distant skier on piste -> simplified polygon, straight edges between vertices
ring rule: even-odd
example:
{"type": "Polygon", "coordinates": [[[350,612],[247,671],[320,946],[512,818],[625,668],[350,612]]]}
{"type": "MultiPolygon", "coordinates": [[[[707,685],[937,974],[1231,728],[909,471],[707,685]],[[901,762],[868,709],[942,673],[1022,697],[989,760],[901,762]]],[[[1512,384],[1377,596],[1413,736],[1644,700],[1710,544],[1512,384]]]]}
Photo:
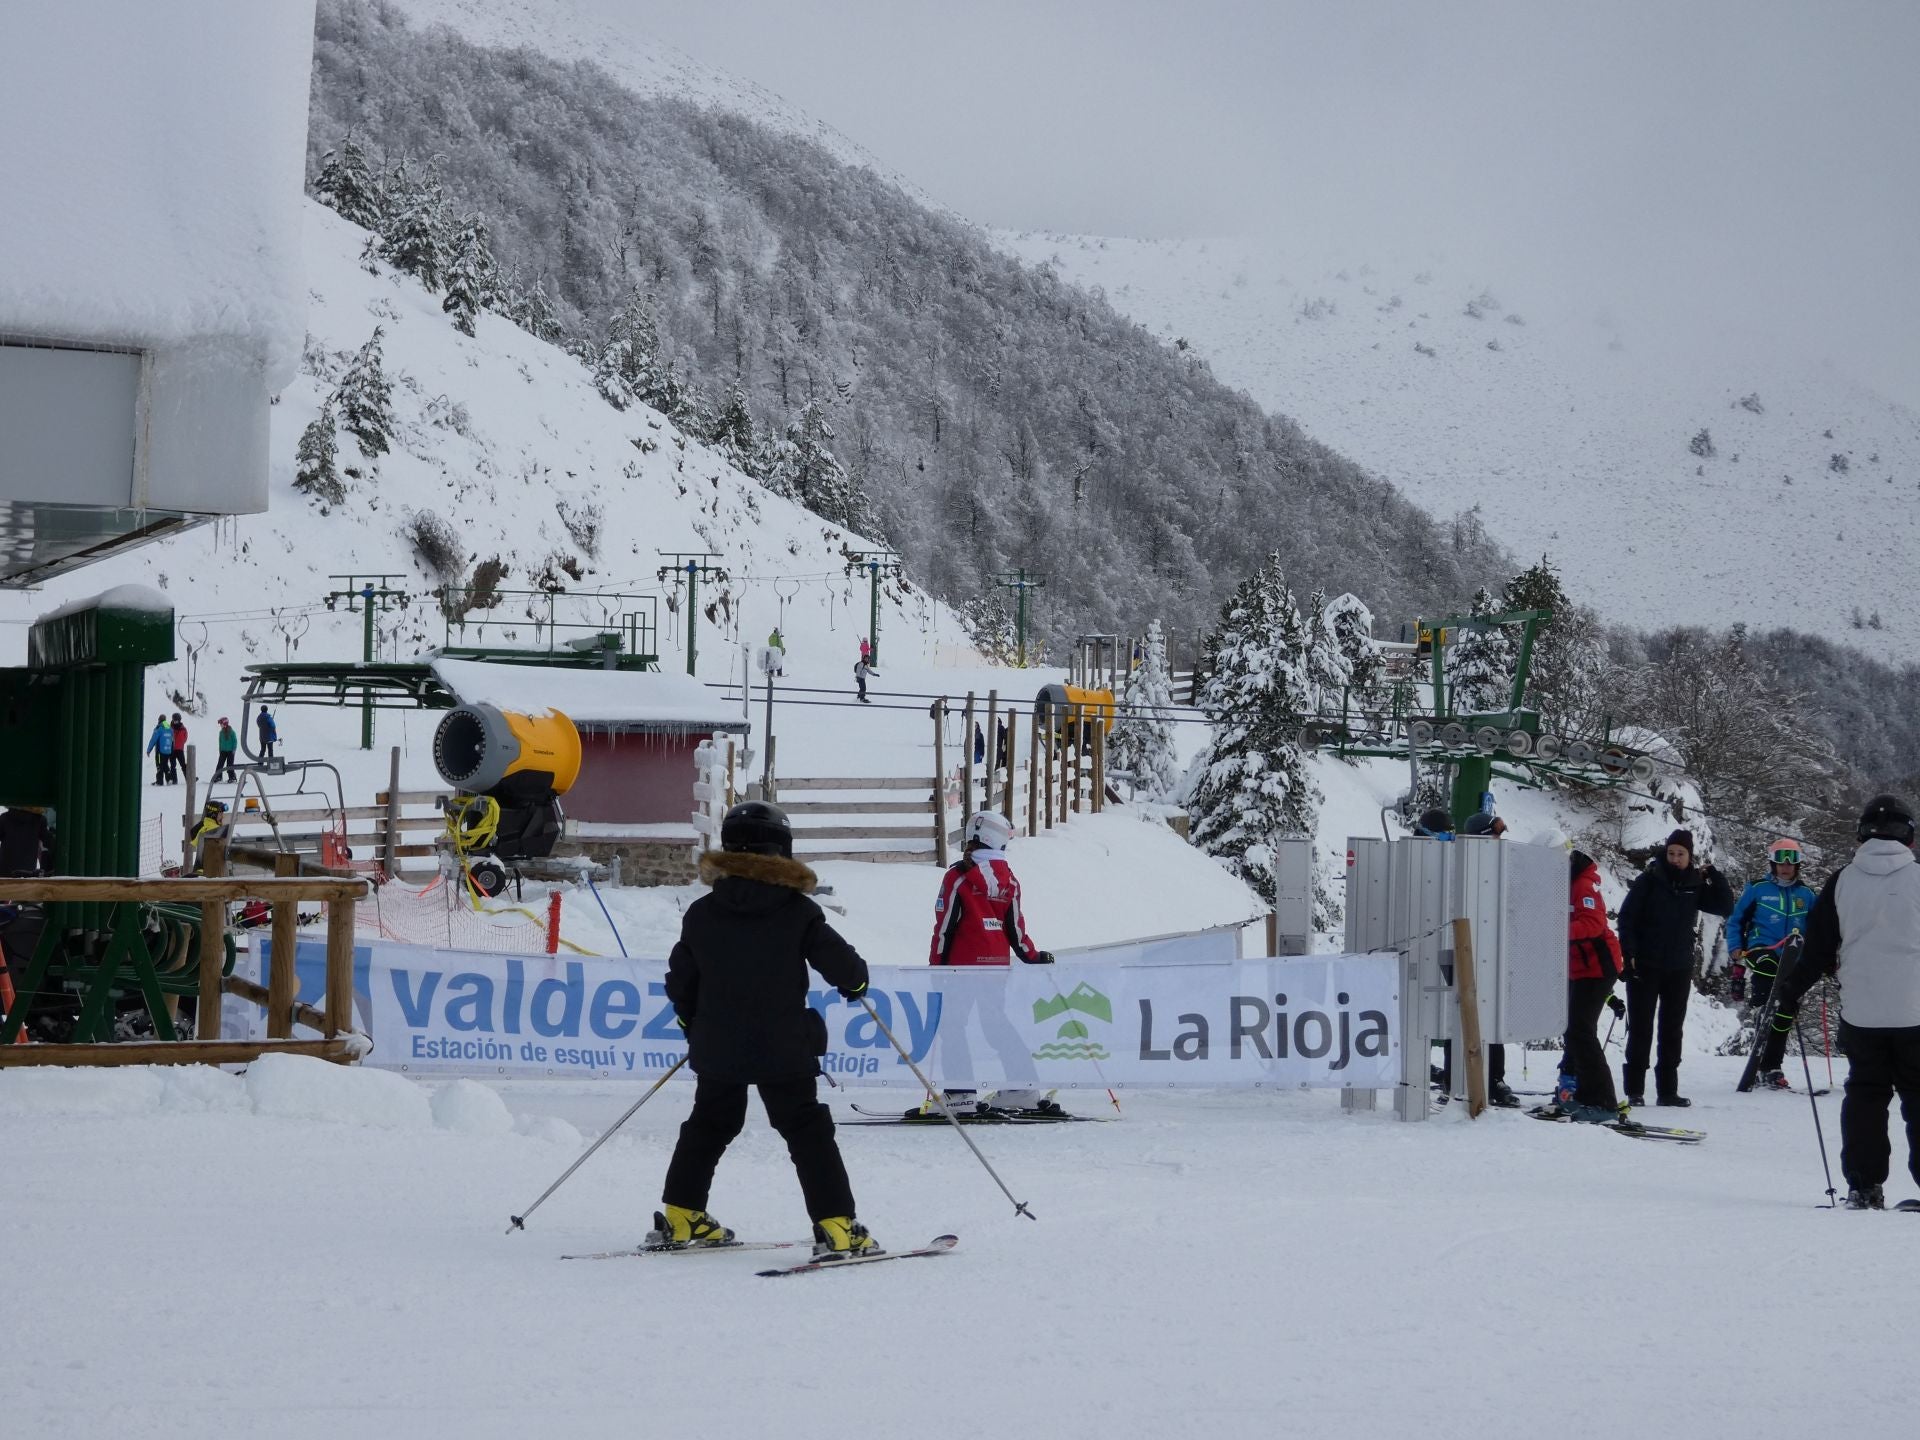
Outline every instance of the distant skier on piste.
{"type": "MultiPolygon", "coordinates": [[[[1892,1156],[1887,1127],[1891,1101],[1897,1092],[1906,1129],[1909,1174],[1920,1184],[1920,868],[1913,851],[1917,832],[1912,809],[1895,795],[1880,795],[1868,802],[1857,822],[1859,845],[1852,860],[1827,882],[1809,913],[1800,961],[1776,986],[1773,1028],[1783,1037],[1794,1028],[1801,999],[1824,975],[1836,975],[1841,987],[1840,1041],[1850,1065],[1841,1110],[1841,1166],[1849,1187],[1844,1208],[1881,1210],[1892,1156]]],[[[1920,1202],[1909,1200],[1897,1208],[1920,1209],[1920,1202]]]]}
{"type": "Polygon", "coordinates": [[[855,1217],[855,1204],[828,1108],[816,1098],[816,1077],[828,1044],[824,1018],[808,1005],[809,965],[849,1000],[865,994],[869,970],[860,955],[833,929],[812,897],[817,877],[792,856],[792,833],[786,814],[776,805],[752,800],[730,808],[721,821],[721,851],[702,854],[699,872],[712,891],[689,904],[668,965],[667,994],[688,1040],[689,1063],[698,1078],[692,1110],[681,1128],[648,1244],[697,1246],[729,1243],[735,1236],[705,1209],[717,1164],[745,1123],[748,1086],[757,1087],[769,1121],[786,1142],[813,1226],[814,1253],[825,1258],[880,1253],[871,1235],[855,1217]]]}
{"type": "Polygon", "coordinates": [[[1768,847],[1768,876],[1745,887],[1724,928],[1730,961],[1729,997],[1751,1001],[1754,1010],[1755,1044],[1765,1047],[1759,1065],[1759,1087],[1774,1089],[1790,1088],[1781,1066],[1786,1037],[1771,1030],[1773,992],[1783,943],[1789,936],[1804,934],[1808,914],[1817,900],[1814,891],[1799,879],[1802,856],[1799,840],[1781,836],[1768,847]]]}
{"type": "MultiPolygon", "coordinates": [[[[1053,964],[1052,953],[1037,949],[1026,931],[1019,885],[1005,851],[1013,836],[1013,826],[999,813],[982,810],[967,821],[963,856],[945,872],[937,899],[929,962],[932,966],[1007,967],[1015,955],[1027,964],[1053,964]]],[[[1057,1117],[1066,1112],[1038,1088],[1001,1089],[995,1096],[993,1108],[1057,1117]]],[[[975,1089],[945,1089],[942,1094],[954,1114],[974,1113],[980,1108],[975,1089]]],[[[966,1009],[955,1007],[946,1012],[955,1037],[965,1034],[966,1009]]],[[[938,1114],[932,1100],[906,1113],[910,1119],[938,1114]]],[[[1024,1047],[1016,1043],[1012,1048],[1024,1054],[1024,1047]]]]}

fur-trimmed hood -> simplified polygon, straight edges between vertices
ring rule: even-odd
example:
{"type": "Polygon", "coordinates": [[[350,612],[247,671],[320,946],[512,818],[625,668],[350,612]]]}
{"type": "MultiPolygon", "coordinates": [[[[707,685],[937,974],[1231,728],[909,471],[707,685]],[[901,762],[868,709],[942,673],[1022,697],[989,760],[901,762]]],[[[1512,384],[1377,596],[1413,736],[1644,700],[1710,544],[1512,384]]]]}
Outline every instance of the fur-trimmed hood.
{"type": "Polygon", "coordinates": [[[702,853],[699,863],[699,878],[710,887],[725,878],[743,879],[795,891],[803,895],[811,895],[817,886],[817,876],[808,866],[796,860],[776,855],[709,850],[702,853]]]}

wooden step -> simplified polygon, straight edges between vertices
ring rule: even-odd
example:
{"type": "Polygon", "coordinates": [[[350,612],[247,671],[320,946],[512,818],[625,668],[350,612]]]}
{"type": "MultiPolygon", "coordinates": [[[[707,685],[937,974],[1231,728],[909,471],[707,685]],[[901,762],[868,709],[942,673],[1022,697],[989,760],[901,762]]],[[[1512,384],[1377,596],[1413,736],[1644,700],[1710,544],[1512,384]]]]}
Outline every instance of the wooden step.
{"type": "Polygon", "coordinates": [[[815,827],[794,827],[792,832],[796,842],[804,840],[859,840],[910,841],[922,839],[931,847],[933,840],[933,828],[929,823],[912,827],[827,826],[815,827]]]}
{"type": "Polygon", "coordinates": [[[886,777],[842,778],[812,777],[789,778],[781,777],[776,779],[776,790],[783,793],[790,791],[832,791],[917,790],[932,791],[936,782],[930,778],[886,777]]]}
{"type": "Polygon", "coordinates": [[[935,808],[931,800],[921,801],[853,801],[811,801],[781,802],[781,808],[791,816],[808,815],[933,814],[935,808]]]}

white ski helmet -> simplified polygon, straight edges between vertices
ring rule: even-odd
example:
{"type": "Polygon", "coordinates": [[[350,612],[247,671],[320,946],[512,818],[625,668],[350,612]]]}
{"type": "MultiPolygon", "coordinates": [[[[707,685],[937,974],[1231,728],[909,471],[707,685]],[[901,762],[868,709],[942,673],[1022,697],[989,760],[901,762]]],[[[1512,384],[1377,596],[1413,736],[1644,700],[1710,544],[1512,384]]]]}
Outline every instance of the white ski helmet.
{"type": "Polygon", "coordinates": [[[1013,827],[1000,813],[983,810],[975,812],[965,825],[964,840],[969,843],[976,842],[988,848],[998,850],[1004,849],[1014,836],[1013,827]]]}

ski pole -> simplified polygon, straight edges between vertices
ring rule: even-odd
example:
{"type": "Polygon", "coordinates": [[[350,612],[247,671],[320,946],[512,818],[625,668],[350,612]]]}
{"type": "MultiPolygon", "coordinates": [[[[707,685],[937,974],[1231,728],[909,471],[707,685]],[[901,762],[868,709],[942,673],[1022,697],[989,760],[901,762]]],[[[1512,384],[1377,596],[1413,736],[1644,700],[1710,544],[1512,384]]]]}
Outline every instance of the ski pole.
{"type": "Polygon", "coordinates": [[[522,1214],[510,1216],[509,1236],[516,1230],[524,1230],[524,1221],[578,1169],[660,1089],[688,1060],[685,1054],[647,1090],[617,1121],[597,1138],[522,1214]]]}
{"type": "Polygon", "coordinates": [[[1826,1178],[1826,1193],[1828,1197],[1828,1208],[1834,1208],[1836,1203],[1836,1191],[1833,1185],[1816,1099],[1813,1094],[1813,1086],[1804,1036],[1801,1032],[1797,1013],[1794,1019],[1796,1034],[1800,1041],[1809,1102],[1812,1109],[1826,1178]]]}
{"type": "Polygon", "coordinates": [[[1828,1001],[1824,988],[1821,997],[1823,1045],[1830,1088],[1833,1083],[1831,1059],[1832,1054],[1828,1015],[1828,1001]]]}
{"type": "Polygon", "coordinates": [[[1037,1219],[1029,1209],[1027,1203],[1018,1201],[949,1108],[942,1093],[934,1088],[877,1012],[868,997],[863,994],[856,998],[936,1103],[942,1113],[1015,1208],[1015,1213],[1030,1219],[1037,1219]]]}

